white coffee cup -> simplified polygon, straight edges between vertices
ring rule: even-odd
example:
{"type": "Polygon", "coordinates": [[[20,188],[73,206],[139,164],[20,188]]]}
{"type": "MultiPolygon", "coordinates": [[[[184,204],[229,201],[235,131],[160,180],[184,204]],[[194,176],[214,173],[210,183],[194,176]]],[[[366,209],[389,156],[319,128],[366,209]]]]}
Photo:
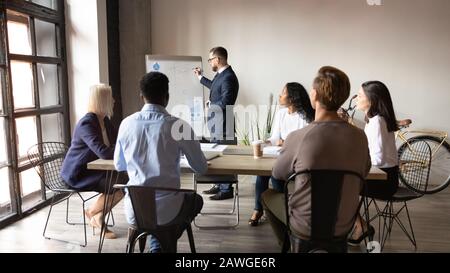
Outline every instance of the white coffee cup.
{"type": "Polygon", "coordinates": [[[262,158],[263,154],[263,146],[264,142],[260,140],[257,140],[252,142],[253,150],[253,154],[255,159],[257,159],[262,158]]]}

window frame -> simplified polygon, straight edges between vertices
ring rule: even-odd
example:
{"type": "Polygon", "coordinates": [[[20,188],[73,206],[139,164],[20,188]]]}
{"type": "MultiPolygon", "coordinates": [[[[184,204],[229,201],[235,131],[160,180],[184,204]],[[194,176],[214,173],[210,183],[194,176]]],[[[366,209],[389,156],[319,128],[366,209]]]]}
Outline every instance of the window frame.
{"type": "MultiPolygon", "coordinates": [[[[5,131],[7,142],[11,144],[6,146],[10,181],[10,191],[12,211],[11,219],[21,218],[27,211],[22,211],[22,199],[20,189],[20,173],[32,168],[31,163],[21,164],[22,159],[18,157],[18,149],[16,136],[17,132],[15,122],[17,118],[36,117],[37,136],[38,142],[42,142],[42,127],[41,116],[48,114],[61,114],[63,118],[59,126],[62,130],[63,140],[66,144],[70,144],[70,121],[66,48],[65,31],[64,0],[57,0],[57,9],[55,10],[24,0],[1,0],[0,5],[0,36],[4,38],[0,40],[0,66],[4,72],[0,72],[0,81],[4,82],[2,95],[3,111],[0,116],[5,118],[5,131]],[[35,100],[35,108],[14,109],[14,104],[11,71],[11,61],[21,61],[32,64],[33,84],[33,92],[35,100]],[[9,54],[9,45],[7,23],[10,18],[7,11],[17,12],[29,17],[32,55],[9,54]],[[51,64],[57,66],[58,105],[40,107],[38,74],[37,64],[51,64]],[[37,56],[37,43],[34,23],[36,19],[51,23],[55,26],[56,57],[37,56]]],[[[46,189],[41,182],[41,196],[43,201],[26,210],[28,211],[46,205],[49,201],[46,195],[46,189]]],[[[0,218],[0,227],[9,220],[0,218]]]]}

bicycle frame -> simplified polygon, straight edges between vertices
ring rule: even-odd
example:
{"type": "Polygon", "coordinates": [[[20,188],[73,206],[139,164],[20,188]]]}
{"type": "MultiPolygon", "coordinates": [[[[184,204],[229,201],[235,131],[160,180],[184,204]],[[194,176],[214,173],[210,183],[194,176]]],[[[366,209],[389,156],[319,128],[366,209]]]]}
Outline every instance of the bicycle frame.
{"type": "Polygon", "coordinates": [[[446,140],[448,136],[448,133],[443,131],[437,131],[417,130],[404,130],[404,132],[401,128],[400,130],[396,132],[396,139],[399,139],[403,141],[403,143],[407,143],[409,149],[413,152],[409,143],[407,136],[409,134],[415,134],[424,135],[435,136],[441,139],[441,142],[433,148],[432,153],[432,158],[435,154],[440,148],[446,140]]]}

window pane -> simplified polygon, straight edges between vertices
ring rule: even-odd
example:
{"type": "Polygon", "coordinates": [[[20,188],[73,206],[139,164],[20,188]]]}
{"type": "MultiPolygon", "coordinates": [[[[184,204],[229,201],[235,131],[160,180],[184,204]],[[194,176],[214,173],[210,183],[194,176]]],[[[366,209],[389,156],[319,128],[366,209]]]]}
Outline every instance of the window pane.
{"type": "Polygon", "coordinates": [[[22,211],[26,211],[34,207],[38,204],[43,200],[41,188],[41,180],[39,176],[36,171],[32,168],[23,172],[19,174],[21,191],[22,203],[22,211]]]}
{"type": "Polygon", "coordinates": [[[57,65],[45,64],[37,64],[38,81],[39,91],[40,106],[42,107],[55,105],[59,104],[58,79],[58,69],[57,65]]]}
{"type": "Polygon", "coordinates": [[[20,174],[21,189],[22,197],[41,190],[41,180],[34,168],[25,171],[21,173],[20,174]]]}
{"type": "Polygon", "coordinates": [[[32,53],[31,38],[29,24],[29,17],[25,15],[16,12],[8,11],[7,15],[8,21],[7,20],[9,52],[13,54],[31,55],[32,53]]]}
{"type": "Polygon", "coordinates": [[[52,9],[56,10],[57,8],[56,0],[31,0],[31,2],[47,7],[52,9]]]}
{"type": "Polygon", "coordinates": [[[28,108],[34,108],[35,106],[34,94],[32,70],[32,64],[25,62],[11,61],[11,69],[12,85],[15,109],[28,108]]]}
{"type": "Polygon", "coordinates": [[[0,168],[0,219],[12,213],[11,207],[10,192],[9,187],[10,179],[9,174],[9,170],[6,166],[6,168],[0,168]]]}
{"type": "Polygon", "coordinates": [[[42,138],[44,142],[48,141],[57,142],[64,142],[63,137],[62,126],[63,122],[61,114],[52,114],[50,115],[45,115],[41,116],[42,134],[42,138]]]}
{"type": "Polygon", "coordinates": [[[38,56],[43,56],[56,57],[56,29],[54,24],[39,20],[35,19],[36,46],[38,56]]]}
{"type": "Polygon", "coordinates": [[[36,118],[34,117],[28,117],[24,118],[20,118],[16,119],[17,141],[19,157],[19,165],[23,165],[23,163],[28,161],[27,158],[27,152],[29,148],[38,143],[37,139],[36,118]]]}
{"type": "Polygon", "coordinates": [[[7,164],[7,156],[6,139],[5,122],[5,118],[0,118],[0,166],[7,164]]]}

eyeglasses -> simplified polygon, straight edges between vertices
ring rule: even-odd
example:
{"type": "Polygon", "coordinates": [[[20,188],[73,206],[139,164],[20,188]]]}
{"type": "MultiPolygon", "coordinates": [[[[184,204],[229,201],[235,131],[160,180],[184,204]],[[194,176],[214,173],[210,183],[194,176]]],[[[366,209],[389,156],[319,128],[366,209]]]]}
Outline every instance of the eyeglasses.
{"type": "Polygon", "coordinates": [[[216,58],[219,58],[216,56],[214,57],[213,57],[209,59],[208,58],[208,63],[209,63],[216,58]]]}

